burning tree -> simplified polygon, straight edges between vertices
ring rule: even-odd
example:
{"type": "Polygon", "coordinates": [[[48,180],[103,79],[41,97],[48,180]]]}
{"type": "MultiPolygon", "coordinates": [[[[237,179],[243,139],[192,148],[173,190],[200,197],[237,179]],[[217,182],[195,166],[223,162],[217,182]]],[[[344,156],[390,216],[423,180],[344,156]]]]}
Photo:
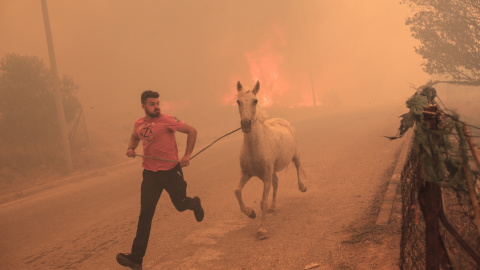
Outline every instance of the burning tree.
{"type": "Polygon", "coordinates": [[[480,85],[480,2],[476,0],[402,0],[402,3],[408,4],[414,13],[412,17],[407,18],[406,23],[410,28],[413,37],[420,41],[421,44],[415,48],[416,52],[422,56],[425,61],[423,64],[425,72],[432,75],[441,75],[458,82],[468,85],[480,85]]]}

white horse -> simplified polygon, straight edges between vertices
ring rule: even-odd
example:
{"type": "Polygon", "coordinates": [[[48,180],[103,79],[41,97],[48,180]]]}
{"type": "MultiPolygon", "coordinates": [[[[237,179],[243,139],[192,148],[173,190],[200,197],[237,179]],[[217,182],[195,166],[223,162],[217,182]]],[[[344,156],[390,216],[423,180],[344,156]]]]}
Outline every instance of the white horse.
{"type": "Polygon", "coordinates": [[[283,169],[292,161],[295,165],[297,172],[299,190],[305,193],[306,187],[301,179],[305,175],[301,166],[293,127],[288,121],[279,118],[275,118],[267,120],[265,113],[262,109],[257,107],[258,102],[256,95],[259,90],[259,82],[257,82],[252,90],[244,90],[240,82],[237,83],[238,94],[237,99],[241,121],[241,127],[244,134],[244,139],[240,155],[241,177],[240,181],[234,192],[238,201],[241,211],[251,218],[257,217],[254,210],[249,207],[246,207],[242,200],[242,190],[244,186],[251,177],[255,176],[261,179],[264,184],[263,196],[261,201],[262,219],[260,227],[257,233],[257,239],[261,240],[267,238],[267,231],[265,225],[267,210],[267,201],[271,186],[273,186],[273,191],[272,202],[269,211],[274,211],[276,204],[276,199],[278,184],[277,172],[283,169]]]}

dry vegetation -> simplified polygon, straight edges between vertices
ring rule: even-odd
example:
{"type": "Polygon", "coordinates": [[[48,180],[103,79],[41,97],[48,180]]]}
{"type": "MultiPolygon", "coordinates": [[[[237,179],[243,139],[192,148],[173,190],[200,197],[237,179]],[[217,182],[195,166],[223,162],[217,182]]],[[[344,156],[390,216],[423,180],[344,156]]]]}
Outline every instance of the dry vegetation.
{"type": "Polygon", "coordinates": [[[29,146],[16,147],[8,145],[0,145],[0,152],[3,153],[0,168],[0,196],[15,193],[23,193],[24,190],[58,181],[66,176],[104,167],[125,161],[124,152],[126,138],[124,132],[106,132],[104,129],[90,129],[88,136],[88,144],[85,144],[72,150],[72,161],[74,168],[74,172],[68,173],[63,167],[63,161],[61,149],[56,145],[50,146],[53,150],[49,152],[47,145],[40,145],[40,147],[29,146]]]}

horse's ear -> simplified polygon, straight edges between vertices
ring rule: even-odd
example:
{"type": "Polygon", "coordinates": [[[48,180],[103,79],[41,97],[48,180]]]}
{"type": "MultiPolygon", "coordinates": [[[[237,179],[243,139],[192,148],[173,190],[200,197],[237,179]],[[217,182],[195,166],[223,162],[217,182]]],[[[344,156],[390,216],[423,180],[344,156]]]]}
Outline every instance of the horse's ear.
{"type": "Polygon", "coordinates": [[[256,95],[258,93],[260,85],[259,86],[259,81],[257,81],[253,89],[252,88],[252,92],[256,95]]]}
{"type": "Polygon", "coordinates": [[[243,88],[241,83],[240,82],[239,80],[237,83],[237,90],[238,92],[242,91],[243,88]]]}

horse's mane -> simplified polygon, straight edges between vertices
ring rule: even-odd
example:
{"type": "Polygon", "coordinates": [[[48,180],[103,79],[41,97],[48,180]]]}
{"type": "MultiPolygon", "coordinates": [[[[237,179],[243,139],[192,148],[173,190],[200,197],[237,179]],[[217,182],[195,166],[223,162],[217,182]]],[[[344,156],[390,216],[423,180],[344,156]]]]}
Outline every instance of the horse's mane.
{"type": "MultiPolygon", "coordinates": [[[[261,123],[263,123],[266,119],[267,121],[268,116],[266,112],[262,102],[261,101],[257,103],[257,108],[255,116],[255,120],[257,120],[261,123]]],[[[252,91],[243,89],[242,91],[238,92],[237,97],[238,98],[252,91]]]]}
{"type": "Polygon", "coordinates": [[[267,121],[268,116],[264,106],[262,102],[258,102],[260,103],[257,103],[256,120],[257,120],[261,123],[263,123],[266,119],[267,121]]]}

